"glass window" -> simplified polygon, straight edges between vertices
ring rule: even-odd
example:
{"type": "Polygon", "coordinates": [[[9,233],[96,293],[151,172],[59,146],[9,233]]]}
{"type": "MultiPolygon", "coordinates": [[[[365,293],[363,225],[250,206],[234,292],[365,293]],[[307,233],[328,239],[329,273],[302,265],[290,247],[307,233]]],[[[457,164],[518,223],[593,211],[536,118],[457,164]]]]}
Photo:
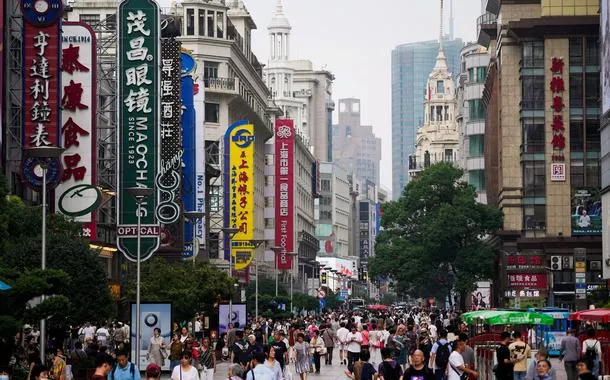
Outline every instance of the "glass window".
{"type": "Polygon", "coordinates": [[[546,206],[542,205],[537,205],[533,206],[524,206],[524,228],[527,230],[546,230],[546,206]]]}
{"type": "Polygon", "coordinates": [[[599,72],[595,73],[585,73],[585,103],[587,107],[599,107],[599,100],[600,96],[599,95],[600,77],[599,72]]]}
{"type": "Polygon", "coordinates": [[[544,161],[526,161],[523,163],[524,169],[523,177],[524,185],[524,197],[545,197],[546,193],[545,165],[544,161]]]}
{"type": "Polygon", "coordinates": [[[475,69],[473,68],[469,68],[468,71],[468,77],[469,82],[475,82],[476,78],[475,77],[475,69]]]}
{"type": "Polygon", "coordinates": [[[477,192],[481,192],[485,190],[485,171],[483,170],[473,170],[468,172],[469,178],[468,182],[470,183],[468,184],[475,186],[477,192]]]}
{"type": "Polygon", "coordinates": [[[523,119],[523,147],[524,153],[540,153],[545,151],[545,126],[544,119],[531,119],[523,119]]]}
{"type": "Polygon", "coordinates": [[[195,25],[194,14],[194,9],[190,8],[186,8],[186,35],[194,35],[195,33],[195,29],[194,31],[195,25]]]}
{"type": "Polygon", "coordinates": [[[585,184],[584,179],[584,168],[583,163],[580,159],[579,161],[572,160],[570,168],[570,178],[571,182],[570,184],[572,188],[579,187],[584,187],[585,184]]]}
{"type": "Polygon", "coordinates": [[[586,186],[596,188],[600,187],[600,168],[598,160],[588,160],[586,168],[586,186]]]}
{"type": "Polygon", "coordinates": [[[205,122],[214,123],[219,123],[219,104],[206,102],[205,105],[205,122]]]}
{"type": "Polygon", "coordinates": [[[219,141],[215,140],[206,140],[205,142],[206,156],[207,162],[213,165],[217,165],[220,164],[220,145],[219,141]]]}
{"type": "Polygon", "coordinates": [[[106,28],[110,31],[115,31],[116,29],[116,14],[107,14],[106,17],[105,21],[106,23],[106,28]]]}
{"type": "Polygon", "coordinates": [[[593,151],[598,152],[600,151],[600,125],[598,119],[587,119],[586,128],[586,148],[589,152],[593,151]]]}
{"type": "Polygon", "coordinates": [[[522,63],[523,67],[544,67],[544,41],[528,41],[523,43],[522,50],[523,55],[522,58],[522,63]]]}
{"type": "Polygon", "coordinates": [[[484,120],[485,118],[485,109],[482,100],[478,99],[468,100],[469,110],[469,121],[477,121],[484,120]]]}
{"type": "Polygon", "coordinates": [[[217,37],[220,38],[224,38],[224,13],[222,12],[217,12],[216,15],[217,37]]]}
{"type": "Polygon", "coordinates": [[[479,157],[484,155],[484,135],[473,135],[469,136],[469,157],[479,157]]]}
{"type": "Polygon", "coordinates": [[[570,108],[579,108],[583,107],[583,77],[582,73],[571,73],[569,77],[570,103],[570,108]]]}
{"type": "Polygon", "coordinates": [[[444,161],[447,162],[453,162],[453,149],[445,149],[444,156],[444,161]]]}
{"type": "Polygon", "coordinates": [[[544,76],[527,76],[522,78],[522,109],[526,110],[539,109],[544,109],[545,89],[544,76]]]}
{"type": "Polygon", "coordinates": [[[599,66],[600,64],[599,46],[598,37],[587,37],[586,39],[585,62],[587,66],[599,66]]]}
{"type": "Polygon", "coordinates": [[[570,148],[571,152],[584,152],[584,125],[582,120],[571,120],[569,125],[570,137],[570,148]]]}
{"type": "Polygon", "coordinates": [[[219,63],[215,62],[204,61],[204,80],[211,78],[218,78],[218,73],[219,63]]]}
{"type": "Polygon", "coordinates": [[[583,66],[582,39],[583,38],[577,37],[575,38],[570,38],[569,43],[569,56],[570,54],[569,63],[572,66],[583,66]]]}
{"type": "Polygon", "coordinates": [[[436,86],[436,93],[439,94],[443,94],[444,92],[444,81],[437,81],[436,86]]]}
{"type": "Polygon", "coordinates": [[[478,67],[477,70],[477,81],[480,82],[485,82],[487,74],[487,67],[478,67]]]}
{"type": "Polygon", "coordinates": [[[330,191],[332,190],[331,185],[331,181],[327,179],[323,179],[320,181],[321,191],[331,192],[330,191]]]}
{"type": "Polygon", "coordinates": [[[199,9],[198,12],[198,35],[200,36],[204,36],[205,34],[205,12],[207,12],[203,9],[199,9]]]}
{"type": "Polygon", "coordinates": [[[100,15],[98,14],[80,14],[79,17],[79,21],[82,22],[89,24],[91,26],[98,24],[100,21],[100,15]]]}
{"type": "Polygon", "coordinates": [[[207,36],[210,37],[215,37],[214,13],[216,12],[209,10],[207,12],[207,36]]]}

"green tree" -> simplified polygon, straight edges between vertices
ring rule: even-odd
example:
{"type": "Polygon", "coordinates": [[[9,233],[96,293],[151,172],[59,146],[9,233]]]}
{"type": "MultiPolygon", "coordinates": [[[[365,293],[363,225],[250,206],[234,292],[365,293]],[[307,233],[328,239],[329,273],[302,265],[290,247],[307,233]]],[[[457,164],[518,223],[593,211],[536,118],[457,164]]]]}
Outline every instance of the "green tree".
{"type": "MultiPolygon", "coordinates": [[[[159,257],[155,257],[141,264],[141,302],[172,302],[175,320],[191,320],[196,312],[201,311],[212,312],[214,304],[220,301],[229,299],[234,280],[230,278],[226,272],[222,271],[208,263],[199,261],[193,266],[192,261],[171,262],[159,257]]],[[[135,302],[136,279],[132,279],[127,287],[126,300],[135,302]]]]}
{"type": "Polygon", "coordinates": [[[463,171],[447,163],[441,163],[424,170],[417,179],[412,180],[405,188],[401,197],[396,201],[383,204],[382,229],[376,240],[376,256],[371,260],[370,267],[371,276],[389,275],[393,278],[398,294],[404,293],[424,297],[433,296],[443,299],[454,289],[461,297],[463,307],[467,294],[474,290],[476,281],[492,278],[496,253],[483,241],[486,235],[501,226],[501,212],[496,208],[476,202],[476,191],[474,187],[462,181],[463,171]]]}
{"type": "MultiPolygon", "coordinates": [[[[275,281],[268,279],[261,279],[258,285],[258,292],[259,314],[266,317],[279,318],[285,317],[289,315],[290,299],[288,293],[283,285],[278,284],[278,297],[275,296],[275,281]],[[286,311],[280,310],[277,306],[282,304],[286,305],[286,311]]],[[[246,288],[247,306],[247,311],[254,316],[256,308],[256,281],[251,281],[246,288]]]]}

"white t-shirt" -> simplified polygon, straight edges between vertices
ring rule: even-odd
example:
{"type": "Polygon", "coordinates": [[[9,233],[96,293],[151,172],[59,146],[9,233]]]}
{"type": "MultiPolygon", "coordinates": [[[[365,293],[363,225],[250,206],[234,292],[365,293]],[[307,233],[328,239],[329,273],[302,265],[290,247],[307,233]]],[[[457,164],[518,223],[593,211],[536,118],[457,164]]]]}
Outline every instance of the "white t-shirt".
{"type": "Polygon", "coordinates": [[[98,342],[103,343],[105,343],[106,342],[109,335],[109,331],[104,327],[102,327],[98,329],[96,333],[98,341],[98,342]]]}
{"type": "Polygon", "coordinates": [[[356,332],[355,334],[349,332],[346,337],[347,345],[347,349],[349,352],[358,353],[361,351],[362,336],[360,332],[356,332]]]}
{"type": "Polygon", "coordinates": [[[85,340],[89,339],[93,339],[95,332],[96,331],[94,326],[88,326],[83,329],[83,333],[85,337],[85,340]]]}
{"type": "Polygon", "coordinates": [[[348,330],[344,327],[342,327],[337,330],[337,336],[338,340],[342,343],[345,343],[347,335],[349,334],[349,330],[348,330]]]}
{"type": "Polygon", "coordinates": [[[198,320],[196,320],[195,323],[195,331],[196,333],[201,331],[201,322],[198,320]]]}
{"type": "Polygon", "coordinates": [[[199,373],[197,369],[193,366],[187,371],[183,370],[181,370],[182,366],[178,365],[173,369],[171,377],[171,380],[199,380],[199,373]]]}
{"type": "Polygon", "coordinates": [[[430,335],[432,339],[436,340],[437,336],[437,327],[433,324],[432,323],[429,327],[429,329],[430,335]]]}
{"type": "Polygon", "coordinates": [[[462,356],[459,352],[454,350],[450,355],[449,359],[448,372],[448,380],[460,380],[460,375],[464,372],[458,369],[459,366],[464,366],[464,361],[462,356]]]}

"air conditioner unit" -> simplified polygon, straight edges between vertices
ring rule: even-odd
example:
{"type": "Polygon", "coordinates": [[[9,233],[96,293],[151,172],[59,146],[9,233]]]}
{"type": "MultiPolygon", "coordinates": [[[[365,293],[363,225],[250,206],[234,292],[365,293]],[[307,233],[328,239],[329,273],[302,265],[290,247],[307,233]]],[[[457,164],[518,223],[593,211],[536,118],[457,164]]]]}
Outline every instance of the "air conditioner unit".
{"type": "Polygon", "coordinates": [[[557,270],[561,270],[562,268],[562,256],[551,256],[551,270],[555,271],[557,270]]]}
{"type": "Polygon", "coordinates": [[[571,256],[562,256],[562,268],[565,269],[572,269],[574,268],[574,264],[573,257],[571,256]]]}
{"type": "Polygon", "coordinates": [[[593,270],[598,271],[602,270],[602,268],[601,261],[590,261],[589,266],[590,270],[593,270]]]}

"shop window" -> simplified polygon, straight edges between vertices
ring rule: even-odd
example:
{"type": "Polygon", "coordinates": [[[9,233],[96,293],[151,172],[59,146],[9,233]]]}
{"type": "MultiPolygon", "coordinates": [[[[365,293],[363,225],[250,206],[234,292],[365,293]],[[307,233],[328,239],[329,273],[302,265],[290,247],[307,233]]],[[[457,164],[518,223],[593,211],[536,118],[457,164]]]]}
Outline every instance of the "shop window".
{"type": "Polygon", "coordinates": [[[531,205],[524,207],[524,223],[523,223],[525,230],[546,230],[546,205],[531,205]]]}

